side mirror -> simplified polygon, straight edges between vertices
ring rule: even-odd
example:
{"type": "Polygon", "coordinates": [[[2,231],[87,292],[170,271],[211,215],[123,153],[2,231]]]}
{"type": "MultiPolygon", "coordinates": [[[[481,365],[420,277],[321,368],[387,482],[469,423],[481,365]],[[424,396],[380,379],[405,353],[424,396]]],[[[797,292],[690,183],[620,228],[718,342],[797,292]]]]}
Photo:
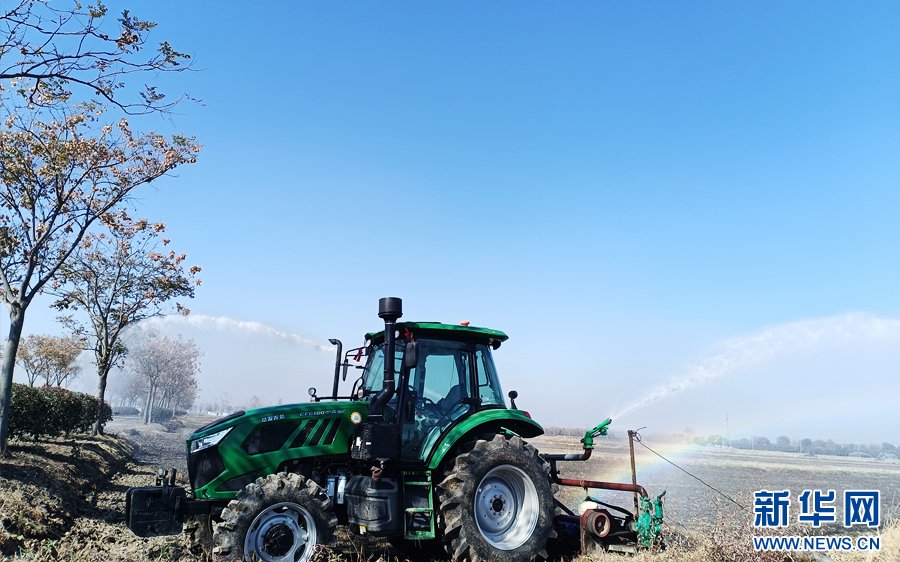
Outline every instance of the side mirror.
{"type": "Polygon", "coordinates": [[[510,390],[512,391],[509,391],[508,395],[511,401],[511,408],[513,409],[517,409],[515,402],[515,400],[518,396],[518,392],[514,390],[510,390]]]}
{"type": "Polygon", "coordinates": [[[403,366],[404,370],[408,371],[415,368],[418,363],[418,342],[411,342],[406,344],[404,353],[403,366]]]}

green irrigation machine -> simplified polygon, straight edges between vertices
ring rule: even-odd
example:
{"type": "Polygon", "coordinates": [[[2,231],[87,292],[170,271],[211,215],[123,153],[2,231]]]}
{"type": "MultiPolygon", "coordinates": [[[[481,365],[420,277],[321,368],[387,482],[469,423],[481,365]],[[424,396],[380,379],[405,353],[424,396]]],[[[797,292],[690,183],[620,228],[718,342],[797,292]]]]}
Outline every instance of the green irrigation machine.
{"type": "Polygon", "coordinates": [[[399,322],[403,308],[400,298],[383,298],[378,303],[385,330],[366,334],[364,346],[343,353],[340,340],[332,340],[338,353],[331,396],[319,396],[310,388],[311,402],[234,412],[193,432],[186,443],[191,491],[175,485],[175,470],[161,470],[155,486],[127,490],[125,522],[134,535],[145,537],[185,533],[192,544],[222,561],[306,562],[312,558],[318,545],[334,545],[336,525],[346,525],[350,533],[385,538],[400,549],[425,549],[453,560],[526,562],[548,556],[548,547],[579,549],[588,554],[598,549],[629,551],[660,544],[662,495],[652,500],[638,484],[563,479],[557,463],[588,460],[597,436],[606,435],[609,419],[585,433],[581,454],[541,454],[525,440],[543,434],[543,428],[515,404],[516,391],[509,392],[510,404],[507,408],[491,354],[508,338],[499,330],[441,323],[399,322]],[[635,495],[633,510],[597,501],[578,514],[553,498],[557,486],[618,490],[635,495]],[[362,371],[348,396],[338,396],[340,382],[354,366],[362,371]]]}

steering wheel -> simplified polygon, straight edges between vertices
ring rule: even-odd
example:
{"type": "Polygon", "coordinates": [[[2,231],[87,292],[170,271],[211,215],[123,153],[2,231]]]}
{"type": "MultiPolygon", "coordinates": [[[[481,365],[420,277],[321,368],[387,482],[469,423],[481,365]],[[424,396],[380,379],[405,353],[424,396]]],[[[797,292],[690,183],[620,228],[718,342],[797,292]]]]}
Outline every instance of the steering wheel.
{"type": "Polygon", "coordinates": [[[418,410],[427,411],[435,415],[440,416],[442,412],[439,405],[429,398],[423,395],[424,396],[420,396],[416,406],[418,410]]]}

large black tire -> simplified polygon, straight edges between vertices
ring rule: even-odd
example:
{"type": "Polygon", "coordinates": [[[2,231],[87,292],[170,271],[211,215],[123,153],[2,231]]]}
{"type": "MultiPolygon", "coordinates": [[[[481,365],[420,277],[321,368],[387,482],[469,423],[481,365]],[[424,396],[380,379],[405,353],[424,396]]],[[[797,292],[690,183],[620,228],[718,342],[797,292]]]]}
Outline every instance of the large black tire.
{"type": "Polygon", "coordinates": [[[215,527],[213,552],[216,560],[222,562],[252,561],[267,562],[275,560],[290,562],[308,562],[314,556],[316,543],[332,546],[336,543],[334,532],[337,524],[337,518],[332,511],[332,501],[316,483],[300,475],[292,473],[280,473],[261,478],[244,488],[228,505],[222,512],[222,521],[215,527]]]}
{"type": "Polygon", "coordinates": [[[467,559],[471,562],[530,562],[537,558],[548,558],[546,547],[548,540],[556,536],[552,521],[554,510],[553,491],[548,475],[548,466],[537,454],[536,450],[518,437],[507,438],[497,434],[491,441],[481,440],[468,444],[447,471],[444,480],[440,483],[441,493],[439,497],[445,547],[453,562],[458,562],[467,559]]]}
{"type": "Polygon", "coordinates": [[[202,554],[211,551],[213,544],[213,525],[211,516],[207,514],[191,516],[186,519],[183,529],[184,535],[190,551],[195,554],[202,554]]]}

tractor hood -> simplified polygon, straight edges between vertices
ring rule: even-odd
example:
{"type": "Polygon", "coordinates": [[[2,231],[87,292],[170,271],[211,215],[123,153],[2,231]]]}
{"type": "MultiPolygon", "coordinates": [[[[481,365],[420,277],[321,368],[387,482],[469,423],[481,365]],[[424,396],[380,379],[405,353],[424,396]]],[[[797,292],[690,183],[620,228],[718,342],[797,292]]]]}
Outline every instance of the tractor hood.
{"type": "Polygon", "coordinates": [[[189,475],[196,497],[211,498],[231,498],[245,486],[258,478],[284,470],[308,457],[336,454],[347,454],[354,425],[366,420],[368,404],[364,402],[353,401],[349,402],[322,402],[275,406],[238,412],[222,418],[199,429],[189,436],[186,443],[189,475]]]}

